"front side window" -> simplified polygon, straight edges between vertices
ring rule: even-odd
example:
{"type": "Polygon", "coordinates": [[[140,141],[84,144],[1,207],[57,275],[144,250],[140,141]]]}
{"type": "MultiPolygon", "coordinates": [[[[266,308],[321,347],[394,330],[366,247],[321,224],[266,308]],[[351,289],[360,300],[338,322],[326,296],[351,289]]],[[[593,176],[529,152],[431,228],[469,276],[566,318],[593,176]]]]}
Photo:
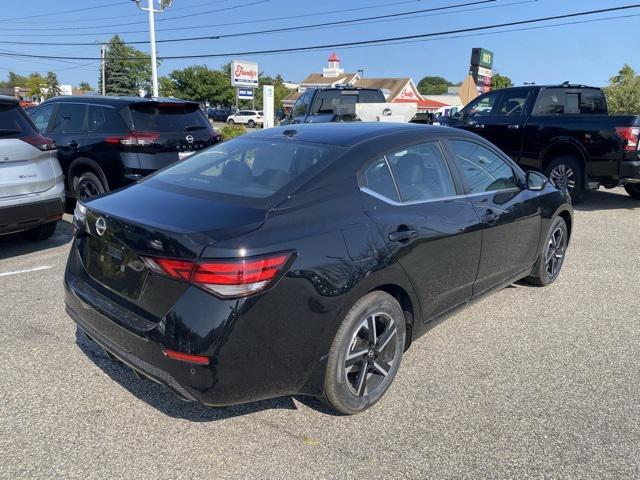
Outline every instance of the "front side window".
{"type": "Polygon", "coordinates": [[[304,116],[306,113],[308,105],[309,94],[305,93],[298,99],[293,108],[293,116],[304,116]]]}
{"type": "Polygon", "coordinates": [[[524,109],[527,98],[527,90],[508,90],[504,93],[497,111],[497,115],[502,116],[518,117],[524,115],[524,109]]]}
{"type": "Polygon", "coordinates": [[[518,183],[512,169],[505,160],[501,158],[490,150],[476,143],[462,140],[455,140],[450,142],[455,154],[454,159],[466,182],[472,194],[477,193],[488,192],[514,188],[518,188],[518,183]]]}
{"type": "Polygon", "coordinates": [[[495,108],[497,102],[500,98],[501,92],[494,92],[485,95],[470,104],[466,111],[466,115],[470,117],[486,116],[491,115],[495,108]]]}
{"type": "Polygon", "coordinates": [[[52,115],[55,107],[52,103],[41,107],[33,114],[32,119],[35,124],[37,128],[40,132],[46,132],[52,115]]]}
{"type": "Polygon", "coordinates": [[[403,202],[432,200],[456,195],[453,181],[438,143],[434,142],[429,142],[404,149],[387,156],[388,161],[395,178],[401,198],[403,202]]]}
{"type": "Polygon", "coordinates": [[[70,103],[61,103],[59,106],[51,133],[61,134],[66,133],[78,133],[83,131],[84,127],[85,114],[87,105],[70,103]]]}
{"type": "Polygon", "coordinates": [[[339,147],[275,140],[258,140],[239,137],[207,149],[155,175],[150,180],[193,191],[234,196],[249,199],[267,198],[309,173],[320,169],[337,159],[342,151],[339,147]]]}

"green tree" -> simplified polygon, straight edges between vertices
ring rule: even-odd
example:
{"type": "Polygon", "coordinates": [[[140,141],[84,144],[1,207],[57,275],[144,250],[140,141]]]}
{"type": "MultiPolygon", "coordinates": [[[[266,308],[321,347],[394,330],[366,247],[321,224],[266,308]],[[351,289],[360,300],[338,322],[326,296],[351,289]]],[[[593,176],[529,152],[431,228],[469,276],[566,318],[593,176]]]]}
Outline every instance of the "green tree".
{"type": "Polygon", "coordinates": [[[82,92],[84,93],[92,90],[92,86],[87,82],[83,81],[78,85],[78,89],[83,91],[82,92]]]}
{"type": "Polygon", "coordinates": [[[282,102],[285,97],[289,95],[292,91],[284,86],[284,81],[281,75],[276,75],[276,77],[271,77],[267,75],[260,74],[259,81],[259,87],[255,93],[256,95],[256,105],[263,106],[263,92],[262,85],[274,85],[274,109],[282,108],[282,102]]]}
{"type": "Polygon", "coordinates": [[[8,80],[0,82],[0,88],[24,87],[27,81],[27,77],[18,74],[14,72],[10,71],[8,74],[8,80]]]}
{"type": "MultiPolygon", "coordinates": [[[[147,55],[143,52],[125,44],[118,35],[114,35],[107,45],[107,51],[105,60],[106,94],[122,96],[125,95],[138,95],[140,89],[144,89],[149,90],[150,86],[151,68],[151,64],[147,55]]],[[[100,75],[99,82],[100,90],[102,86],[102,80],[100,75]]]]}
{"type": "Polygon", "coordinates": [[[423,95],[439,95],[446,94],[448,90],[448,87],[454,85],[444,78],[439,76],[426,76],[421,79],[417,86],[419,92],[423,95]]]}
{"type": "Polygon", "coordinates": [[[28,95],[31,97],[37,96],[38,97],[43,95],[43,89],[46,85],[46,80],[43,76],[36,72],[29,75],[26,80],[24,86],[27,90],[28,95]]]}
{"type": "Polygon", "coordinates": [[[604,88],[605,94],[607,98],[608,109],[610,114],[640,114],[640,78],[631,66],[625,64],[616,76],[611,78],[608,87],[604,88]]]}
{"type": "Polygon", "coordinates": [[[160,96],[167,97],[177,97],[175,90],[175,85],[173,81],[169,77],[165,76],[161,76],[158,80],[159,88],[159,92],[160,96]]]}
{"type": "Polygon", "coordinates": [[[491,89],[498,89],[512,87],[513,83],[509,77],[501,75],[497,73],[492,76],[491,82],[491,89]]]}
{"type": "Polygon", "coordinates": [[[45,85],[44,89],[45,95],[44,94],[45,99],[49,99],[55,97],[60,96],[62,92],[57,77],[56,73],[51,71],[46,74],[45,80],[45,85]]]}
{"type": "Polygon", "coordinates": [[[169,79],[172,83],[172,85],[163,80],[163,95],[168,94],[184,99],[215,104],[232,105],[235,101],[235,91],[230,82],[230,73],[226,75],[223,68],[219,70],[213,70],[203,65],[191,66],[181,70],[174,70],[169,75],[169,79]]]}

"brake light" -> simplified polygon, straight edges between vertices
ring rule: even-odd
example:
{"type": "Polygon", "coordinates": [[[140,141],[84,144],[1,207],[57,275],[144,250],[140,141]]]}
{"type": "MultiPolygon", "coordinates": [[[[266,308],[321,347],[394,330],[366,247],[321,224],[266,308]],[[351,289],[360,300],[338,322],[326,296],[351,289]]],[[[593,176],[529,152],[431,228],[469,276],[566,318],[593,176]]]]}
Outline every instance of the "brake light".
{"type": "Polygon", "coordinates": [[[55,143],[52,139],[45,137],[40,134],[24,137],[21,139],[42,151],[46,151],[55,150],[57,147],[55,143]]]}
{"type": "Polygon", "coordinates": [[[242,297],[262,291],[268,287],[282,274],[292,258],[292,252],[287,252],[261,257],[195,261],[145,257],[143,259],[146,265],[153,271],[181,281],[186,281],[220,297],[227,298],[242,297]]]}
{"type": "Polygon", "coordinates": [[[123,136],[107,136],[105,140],[106,144],[119,144],[129,146],[148,146],[152,145],[158,141],[160,134],[156,132],[139,132],[131,132],[127,135],[123,136]]]}
{"type": "Polygon", "coordinates": [[[163,349],[163,354],[168,358],[174,360],[200,365],[209,365],[209,358],[206,356],[189,354],[168,349],[163,349]]]}
{"type": "Polygon", "coordinates": [[[619,137],[623,140],[623,150],[628,151],[634,151],[638,150],[638,147],[640,135],[640,127],[616,127],[616,132],[619,137]]]}

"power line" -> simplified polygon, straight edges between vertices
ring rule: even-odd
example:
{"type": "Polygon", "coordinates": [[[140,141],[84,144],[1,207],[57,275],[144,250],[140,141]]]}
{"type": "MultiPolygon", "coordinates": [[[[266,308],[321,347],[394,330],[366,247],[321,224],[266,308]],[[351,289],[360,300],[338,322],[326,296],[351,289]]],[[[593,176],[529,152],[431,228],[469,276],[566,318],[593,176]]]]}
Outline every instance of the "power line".
{"type": "MultiPolygon", "coordinates": [[[[400,17],[406,17],[423,13],[440,11],[476,5],[486,5],[483,7],[466,10],[458,10],[456,13],[487,8],[493,8],[526,3],[533,3],[539,0],[528,0],[489,7],[485,4],[495,3],[498,0],[477,0],[471,2],[439,7],[389,14],[338,21],[294,26],[263,30],[224,34],[182,38],[157,40],[156,43],[168,43],[207,40],[266,34],[313,29],[328,27],[343,26],[353,24],[375,23],[376,20],[387,19],[404,19],[400,17]]],[[[0,40],[0,44],[50,46],[54,45],[59,46],[82,46],[95,45],[95,42],[78,42],[74,43],[66,42],[34,42],[8,41],[0,40]]],[[[148,40],[143,41],[137,41],[123,42],[129,45],[144,44],[149,44],[148,40]]]]}
{"type": "MultiPolygon", "coordinates": [[[[195,59],[258,55],[307,51],[312,50],[383,44],[385,43],[407,41],[449,35],[522,25],[584,16],[640,8],[640,3],[623,6],[592,10],[525,20],[514,21],[496,24],[445,31],[376,39],[347,42],[311,46],[264,50],[208,54],[201,54],[158,57],[161,60],[195,59]]],[[[29,58],[59,59],[68,60],[98,60],[94,57],[67,57],[27,54],[0,54],[2,56],[29,58]]],[[[149,59],[149,57],[141,57],[137,59],[149,59]]],[[[126,57],[122,59],[135,59],[126,57]]]]}
{"type": "MultiPolygon", "coordinates": [[[[29,15],[30,19],[42,17],[46,17],[63,14],[70,13],[74,13],[84,11],[106,8],[121,5],[129,4],[129,1],[120,1],[118,2],[95,6],[69,10],[52,12],[34,15],[29,15]]],[[[13,18],[7,19],[0,19],[0,22],[8,22],[16,20],[23,20],[24,16],[22,17],[13,18]]],[[[5,30],[5,28],[2,29],[5,30]]]]}

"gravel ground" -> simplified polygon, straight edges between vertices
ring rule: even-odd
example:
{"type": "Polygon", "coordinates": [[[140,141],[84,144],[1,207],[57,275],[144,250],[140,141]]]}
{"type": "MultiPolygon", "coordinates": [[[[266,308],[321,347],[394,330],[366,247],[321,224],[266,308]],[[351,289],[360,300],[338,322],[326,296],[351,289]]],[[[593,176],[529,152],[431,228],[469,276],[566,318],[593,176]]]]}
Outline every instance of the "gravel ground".
{"type": "Polygon", "coordinates": [[[638,323],[640,270],[640,206],[618,189],[591,194],[577,209],[575,233],[562,276],[553,286],[544,289],[521,285],[512,286],[437,325],[408,350],[396,381],[384,399],[370,411],[355,417],[335,416],[314,399],[286,398],[223,409],[212,409],[176,401],[162,386],[137,380],[129,370],[111,362],[79,333],[64,312],[61,280],[69,246],[70,225],[62,221],[55,237],[42,244],[26,244],[18,236],[0,237],[0,350],[3,365],[0,374],[0,478],[14,479],[55,478],[296,478],[640,478],[640,327],[638,323]]]}

